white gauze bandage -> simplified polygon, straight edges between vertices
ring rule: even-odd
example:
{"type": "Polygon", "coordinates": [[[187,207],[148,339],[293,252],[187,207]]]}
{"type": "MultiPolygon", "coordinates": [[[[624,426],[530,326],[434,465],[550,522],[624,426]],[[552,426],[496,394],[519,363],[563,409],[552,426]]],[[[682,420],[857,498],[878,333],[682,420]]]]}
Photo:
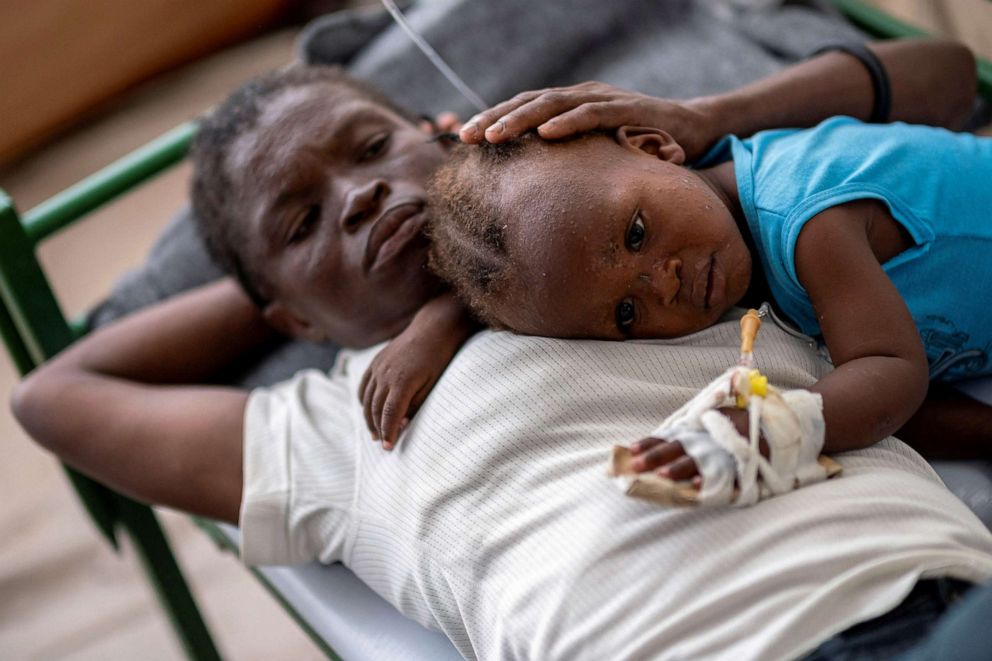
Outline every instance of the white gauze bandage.
{"type": "Polygon", "coordinates": [[[718,377],[692,399],[662,422],[651,436],[681,443],[685,451],[695,462],[703,481],[697,502],[704,506],[734,505],[741,506],[750,505],[765,497],[790,491],[797,487],[825,479],[828,471],[817,461],[825,439],[821,396],[804,390],[780,391],[769,385],[760,394],[751,392],[754,373],[745,367],[733,367],[718,377]],[[749,438],[742,436],[731,421],[716,409],[735,406],[746,405],[750,416],[749,438]],[[769,448],[769,459],[761,455],[759,442],[762,435],[769,448]]]}

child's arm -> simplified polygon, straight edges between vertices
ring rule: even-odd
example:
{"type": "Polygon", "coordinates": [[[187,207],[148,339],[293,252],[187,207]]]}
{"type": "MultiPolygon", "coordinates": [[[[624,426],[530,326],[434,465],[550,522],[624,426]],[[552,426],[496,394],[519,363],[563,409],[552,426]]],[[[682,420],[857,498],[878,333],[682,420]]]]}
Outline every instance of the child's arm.
{"type": "Polygon", "coordinates": [[[232,281],[222,281],[147,309],[91,334],[31,373],[13,393],[12,406],[19,421],[37,441],[72,466],[119,491],[143,501],[159,503],[231,522],[237,522],[242,486],[242,420],[248,393],[234,388],[180,385],[206,381],[233,361],[275,337],[255,307],[232,281]]]}
{"type": "MultiPolygon", "coordinates": [[[[926,398],[920,408],[894,435],[912,447],[929,460],[953,460],[992,459],[992,407],[965,395],[950,385],[930,383],[926,398]]],[[[658,470],[662,476],[675,480],[686,480],[697,476],[697,466],[685,453],[680,443],[650,437],[639,440],[631,445],[633,456],[632,467],[636,472],[658,470]]],[[[748,417],[745,411],[725,408],[724,413],[733,420],[738,431],[744,437],[748,432],[748,417]]],[[[761,451],[767,456],[767,448],[762,441],[761,451]]]]}
{"type": "Polygon", "coordinates": [[[835,369],[810,389],[822,395],[826,428],[825,451],[835,452],[865,447],[897,431],[918,409],[926,394],[929,380],[927,361],[918,330],[901,296],[882,268],[869,237],[872,228],[896,224],[884,205],[876,201],[860,200],[825,210],[806,223],[797,239],[795,260],[798,279],[805,289],[814,308],[835,369]]]}
{"type": "MultiPolygon", "coordinates": [[[[875,102],[871,79],[864,65],[849,54],[834,51],[800,62],[780,72],[730,92],[681,102],[668,101],[598,83],[586,83],[571,87],[525,92],[470,119],[461,129],[460,139],[468,143],[505,141],[533,129],[549,140],[587,131],[613,129],[626,124],[664,128],[683,146],[690,161],[700,157],[720,136],[730,133],[743,137],[767,128],[811,126],[833,115],[847,115],[867,120],[875,102]]],[[[934,39],[881,41],[868,46],[880,59],[889,76],[892,94],[890,120],[958,128],[971,112],[976,88],[975,58],[965,46],[951,41],[934,39]]]]}
{"type": "Polygon", "coordinates": [[[426,398],[456,352],[476,329],[476,325],[460,302],[451,293],[445,293],[428,302],[417,313],[407,328],[397,336],[376,356],[363,377],[359,390],[359,398],[363,404],[367,424],[375,439],[381,439],[386,450],[394,447],[399,434],[426,398]]]}
{"type": "MultiPolygon", "coordinates": [[[[797,275],[812,303],[835,369],[809,389],[822,395],[825,429],[824,452],[839,452],[866,447],[899,430],[919,408],[928,390],[927,360],[918,330],[901,296],[883,270],[869,235],[874,229],[897,224],[883,204],[873,200],[859,200],[825,210],[807,222],[797,239],[795,260],[797,275]]],[[[677,481],[697,476],[695,462],[683,452],[681,444],[648,437],[632,445],[634,470],[657,470],[660,475],[677,481]]],[[[746,438],[749,418],[744,410],[723,410],[746,438]]]]}

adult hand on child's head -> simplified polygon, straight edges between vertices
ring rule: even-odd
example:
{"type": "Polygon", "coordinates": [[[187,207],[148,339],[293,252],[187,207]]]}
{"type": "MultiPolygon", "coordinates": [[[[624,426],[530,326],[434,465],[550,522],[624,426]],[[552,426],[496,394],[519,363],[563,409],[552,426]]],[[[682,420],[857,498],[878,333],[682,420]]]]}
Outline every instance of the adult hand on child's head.
{"type": "Polygon", "coordinates": [[[496,143],[504,142],[533,129],[544,139],[559,139],[594,130],[611,130],[627,125],[660,128],[671,134],[685,150],[689,161],[702,156],[707,148],[720,136],[716,120],[701,104],[690,101],[675,102],[621,89],[601,82],[586,82],[573,86],[524,92],[473,117],[461,127],[460,136],[462,142],[473,144],[485,141],[496,143]]]}

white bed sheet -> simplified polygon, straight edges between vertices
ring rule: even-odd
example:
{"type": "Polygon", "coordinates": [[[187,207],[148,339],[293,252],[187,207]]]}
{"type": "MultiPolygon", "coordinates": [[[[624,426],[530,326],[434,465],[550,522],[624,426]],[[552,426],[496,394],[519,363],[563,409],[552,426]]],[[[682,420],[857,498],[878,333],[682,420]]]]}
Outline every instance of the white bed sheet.
{"type": "MultiPolygon", "coordinates": [[[[336,653],[346,660],[387,659],[398,661],[452,661],[462,659],[450,641],[440,632],[428,630],[402,614],[358,579],[349,569],[340,564],[324,565],[315,562],[306,565],[291,567],[274,566],[258,568],[280,595],[336,653]]],[[[238,528],[224,524],[217,525],[236,546],[241,542],[238,528]]]]}

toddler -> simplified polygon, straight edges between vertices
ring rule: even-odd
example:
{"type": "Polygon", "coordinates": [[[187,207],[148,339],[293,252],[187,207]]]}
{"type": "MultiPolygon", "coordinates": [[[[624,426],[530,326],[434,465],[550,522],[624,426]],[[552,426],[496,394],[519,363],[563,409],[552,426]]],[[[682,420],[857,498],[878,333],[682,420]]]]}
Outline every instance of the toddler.
{"type": "MultiPolygon", "coordinates": [[[[435,177],[431,190],[433,263],[486,323],[518,332],[572,338],[632,339],[677,337],[711,326],[732,306],[769,299],[806,334],[823,338],[836,369],[811,388],[822,395],[828,452],[865,447],[898,430],[921,405],[930,379],[951,380],[991,373],[992,317],[988,307],[992,278],[992,139],[907,124],[873,125],[838,116],[808,130],[768,130],[743,141],[729,135],[692,168],[685,167],[683,148],[662,129],[629,126],[552,143],[531,134],[510,142],[459,148],[435,177]]],[[[662,465],[662,474],[681,480],[696,473],[680,450],[652,440],[634,445],[640,468],[662,465]],[[643,453],[657,445],[660,452],[647,459],[643,453]]],[[[733,412],[739,430],[746,430],[746,418],[733,412]]]]}

